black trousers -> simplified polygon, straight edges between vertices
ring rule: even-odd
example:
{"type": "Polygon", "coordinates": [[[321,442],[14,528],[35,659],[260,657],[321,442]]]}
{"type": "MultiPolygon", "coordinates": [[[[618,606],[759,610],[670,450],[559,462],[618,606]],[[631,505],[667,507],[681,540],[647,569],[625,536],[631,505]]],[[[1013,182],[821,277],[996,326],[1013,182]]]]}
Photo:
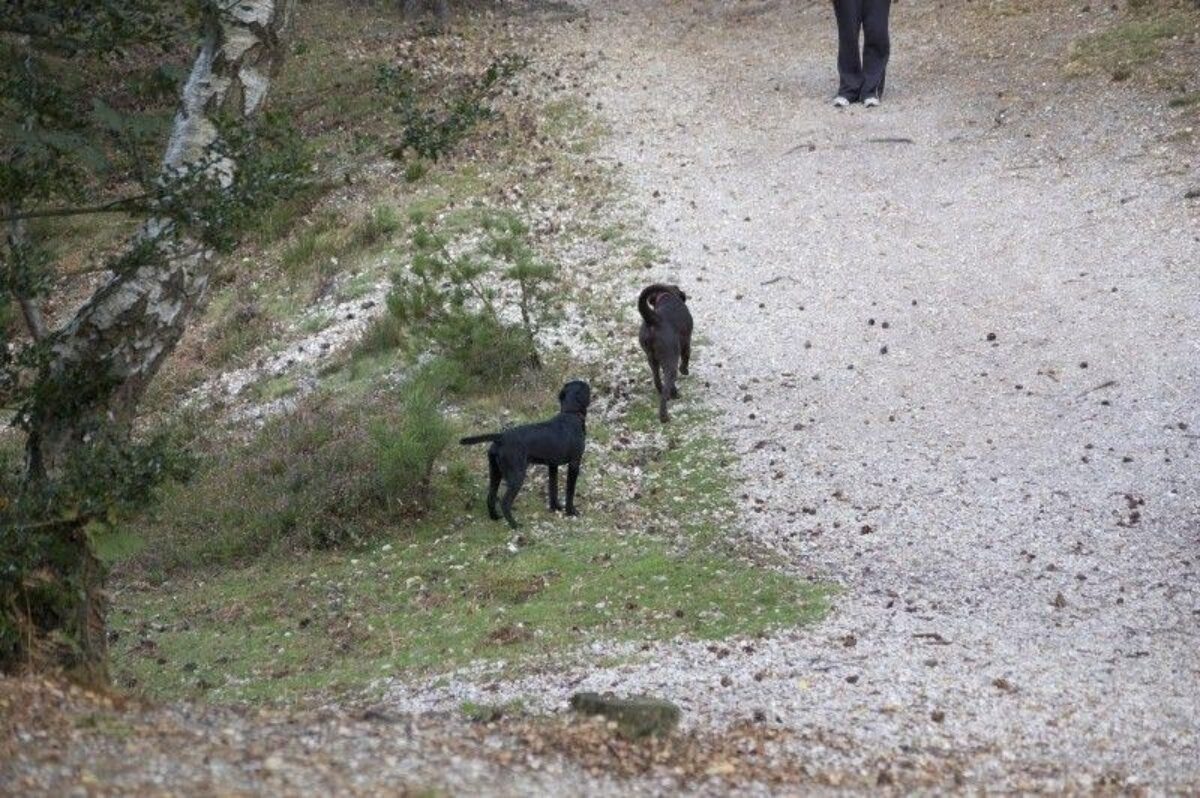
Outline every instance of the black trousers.
{"type": "Polygon", "coordinates": [[[840,77],[839,95],[853,102],[873,97],[882,97],[887,63],[890,52],[888,21],[891,0],[833,0],[839,34],[838,70],[840,77]],[[859,47],[860,30],[863,38],[861,57],[859,47]]]}

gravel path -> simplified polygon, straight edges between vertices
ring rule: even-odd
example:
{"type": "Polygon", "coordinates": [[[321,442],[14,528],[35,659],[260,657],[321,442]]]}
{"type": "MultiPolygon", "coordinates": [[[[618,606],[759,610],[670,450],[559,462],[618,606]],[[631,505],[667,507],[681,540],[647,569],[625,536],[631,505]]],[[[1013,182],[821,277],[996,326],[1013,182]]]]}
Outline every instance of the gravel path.
{"type": "Polygon", "coordinates": [[[761,712],[799,734],[797,751],[813,769],[864,771],[885,760],[901,771],[946,767],[948,782],[1004,789],[1150,785],[1188,791],[1200,788],[1200,485],[1197,477],[1200,375],[1200,204],[1183,199],[1196,166],[1165,138],[1173,125],[1163,99],[1091,81],[1065,82],[1061,66],[1074,30],[1047,28],[1048,18],[1096,25],[1073,6],[1005,17],[998,3],[900,4],[894,14],[895,57],[884,107],[838,112],[828,106],[834,40],[828,3],[641,3],[591,2],[588,21],[558,43],[565,63],[584,64],[600,112],[614,128],[607,157],[621,164],[672,262],[664,275],[685,285],[705,343],[684,391],[701,391],[722,409],[744,464],[746,533],[784,555],[798,572],[833,579],[845,589],[827,623],[750,648],[663,645],[627,664],[536,676],[483,689],[471,677],[394,698],[407,706],[442,706],[464,698],[535,697],[559,707],[573,689],[648,690],[681,702],[693,726],[721,725],[761,712]],[[956,14],[966,22],[957,33],[945,24],[956,14]]]}

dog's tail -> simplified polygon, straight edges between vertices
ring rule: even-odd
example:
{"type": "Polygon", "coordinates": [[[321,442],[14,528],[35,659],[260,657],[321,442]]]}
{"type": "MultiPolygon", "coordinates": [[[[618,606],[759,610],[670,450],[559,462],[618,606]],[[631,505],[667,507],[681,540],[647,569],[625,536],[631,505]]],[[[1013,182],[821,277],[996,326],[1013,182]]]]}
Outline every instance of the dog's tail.
{"type": "Polygon", "coordinates": [[[481,435],[464,437],[460,439],[460,445],[472,445],[482,443],[493,442],[497,440],[501,437],[501,433],[492,433],[481,435]]]}
{"type": "Polygon", "coordinates": [[[666,287],[660,284],[652,284],[644,288],[639,296],[638,303],[638,309],[641,316],[648,325],[656,324],[657,316],[649,301],[652,296],[667,291],[666,287]]]}

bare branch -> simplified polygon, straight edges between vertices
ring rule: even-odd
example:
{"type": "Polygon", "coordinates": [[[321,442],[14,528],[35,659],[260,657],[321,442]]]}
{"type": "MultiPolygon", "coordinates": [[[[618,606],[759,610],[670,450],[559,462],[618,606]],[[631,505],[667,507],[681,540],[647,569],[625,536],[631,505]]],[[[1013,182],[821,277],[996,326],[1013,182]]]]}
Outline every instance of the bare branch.
{"type": "Polygon", "coordinates": [[[47,209],[23,212],[0,216],[0,222],[22,221],[29,219],[63,217],[80,215],[110,213],[116,213],[148,210],[148,205],[136,204],[148,199],[150,195],[144,194],[121,198],[97,205],[47,209]]]}

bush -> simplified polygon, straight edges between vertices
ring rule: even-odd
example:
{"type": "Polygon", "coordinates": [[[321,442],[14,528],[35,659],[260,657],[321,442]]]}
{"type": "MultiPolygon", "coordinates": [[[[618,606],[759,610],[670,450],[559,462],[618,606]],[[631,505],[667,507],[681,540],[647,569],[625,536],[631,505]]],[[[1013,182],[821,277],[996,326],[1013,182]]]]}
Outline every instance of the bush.
{"type": "Polygon", "coordinates": [[[179,566],[210,565],[249,557],[280,548],[327,548],[358,545],[402,516],[420,515],[427,507],[432,466],[450,439],[450,430],[439,409],[437,394],[423,379],[408,383],[389,402],[363,408],[337,408],[312,402],[289,416],[273,420],[249,443],[215,458],[189,483],[168,486],[155,516],[141,519],[135,532],[151,545],[139,556],[142,566],[168,571],[179,566]]]}
{"type": "Polygon", "coordinates": [[[392,146],[392,155],[397,158],[414,157],[435,162],[451,152],[470,132],[476,125],[496,116],[490,103],[528,62],[520,56],[507,55],[490,64],[482,74],[468,78],[447,92],[436,92],[429,86],[419,86],[416,73],[411,69],[386,65],[379,66],[376,77],[376,90],[391,103],[401,128],[399,139],[392,146]]]}
{"type": "Polygon", "coordinates": [[[373,354],[405,343],[414,358],[431,354],[453,365],[454,377],[446,383],[459,391],[473,386],[490,388],[511,383],[523,370],[542,366],[536,335],[560,316],[553,265],[537,259],[528,241],[528,228],[512,214],[492,213],[482,219],[482,240],[474,248],[452,253],[453,242],[429,225],[422,215],[415,215],[411,239],[412,259],[409,269],[396,275],[388,300],[388,313],[369,328],[359,347],[359,354],[373,354]]]}

